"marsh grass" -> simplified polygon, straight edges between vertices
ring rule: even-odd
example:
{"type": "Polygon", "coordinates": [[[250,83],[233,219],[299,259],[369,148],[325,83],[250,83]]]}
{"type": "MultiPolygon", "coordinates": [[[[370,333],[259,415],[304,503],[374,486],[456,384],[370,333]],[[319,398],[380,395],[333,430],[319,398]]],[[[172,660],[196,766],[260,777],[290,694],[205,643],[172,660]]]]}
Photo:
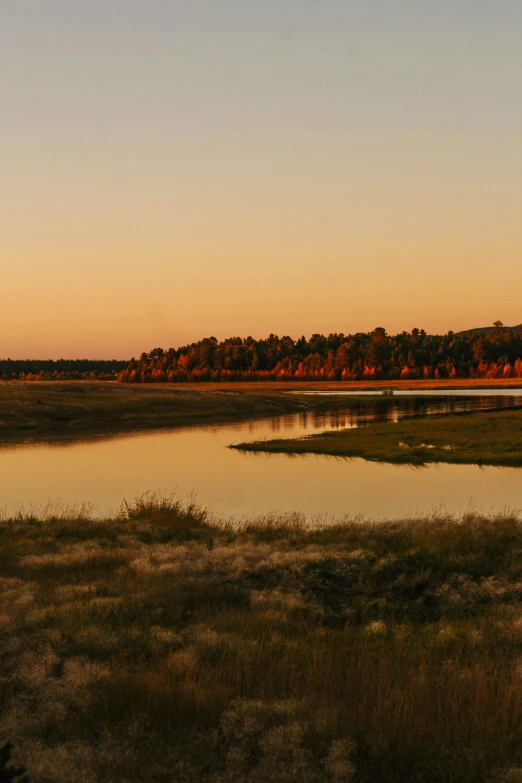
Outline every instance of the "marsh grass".
{"type": "Polygon", "coordinates": [[[337,432],[328,432],[296,439],[271,440],[237,444],[231,447],[244,451],[294,454],[316,453],[343,457],[362,457],[366,459],[401,464],[421,465],[433,462],[438,462],[509,466],[522,466],[522,411],[497,411],[493,413],[464,413],[448,416],[434,416],[404,420],[397,423],[372,423],[365,427],[337,432]]]}
{"type": "Polygon", "coordinates": [[[522,758],[522,523],[515,515],[439,517],[374,524],[351,520],[311,527],[298,515],[221,523],[199,507],[152,495],[121,506],[120,513],[107,520],[63,515],[6,517],[0,524],[0,711],[0,741],[13,740],[17,765],[25,766],[32,781],[46,783],[77,781],[209,781],[213,783],[325,781],[456,783],[520,780],[522,758]]]}
{"type": "Polygon", "coordinates": [[[0,382],[0,438],[4,441],[67,439],[87,435],[94,436],[191,425],[220,423],[278,415],[306,410],[325,410],[336,406],[345,407],[371,403],[364,401],[285,394],[283,389],[268,385],[231,385],[221,384],[180,387],[173,385],[131,385],[108,382],[81,381],[73,382],[14,382],[0,382]]]}

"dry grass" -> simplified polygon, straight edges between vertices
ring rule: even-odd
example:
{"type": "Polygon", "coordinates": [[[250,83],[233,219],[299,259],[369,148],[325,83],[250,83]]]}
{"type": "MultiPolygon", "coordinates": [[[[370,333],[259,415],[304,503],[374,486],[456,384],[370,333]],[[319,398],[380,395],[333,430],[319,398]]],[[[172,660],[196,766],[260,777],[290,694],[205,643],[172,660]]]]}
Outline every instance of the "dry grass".
{"type": "Polygon", "coordinates": [[[140,385],[85,381],[67,382],[14,382],[0,382],[0,437],[3,441],[38,440],[108,434],[141,430],[219,423],[279,415],[306,410],[321,410],[367,404],[371,402],[285,394],[284,389],[275,383],[267,385],[247,384],[193,384],[189,387],[175,384],[144,384],[140,385]]]}
{"type": "MultiPolygon", "coordinates": [[[[289,390],[339,391],[380,390],[384,389],[407,390],[440,389],[448,390],[457,389],[503,388],[522,388],[521,378],[503,378],[449,379],[420,379],[344,381],[331,381],[327,380],[315,381],[282,380],[274,381],[240,381],[228,382],[224,381],[214,382],[183,382],[178,384],[179,388],[187,389],[195,389],[200,388],[232,390],[236,389],[247,390],[255,389],[264,390],[275,388],[289,390]]],[[[164,383],[157,385],[165,388],[173,385],[164,383]]]]}
{"type": "Polygon", "coordinates": [[[521,386],[520,379],[480,379],[449,382],[421,381],[373,382],[290,382],[159,384],[120,384],[115,382],[79,381],[27,382],[20,381],[0,382],[0,438],[4,441],[37,440],[108,434],[150,429],[236,421],[308,410],[315,411],[366,406],[370,410],[375,401],[370,398],[300,395],[299,391],[379,390],[384,387],[405,389],[507,387],[521,386]]]}
{"type": "Polygon", "coordinates": [[[512,515],[414,520],[376,525],[348,521],[311,530],[299,516],[246,521],[239,526],[212,521],[203,510],[153,496],[123,507],[118,518],[102,521],[64,511],[41,520],[23,515],[0,524],[0,711],[0,741],[14,741],[14,761],[27,767],[32,783],[164,781],[227,783],[350,781],[361,782],[486,783],[522,779],[522,522],[512,515]]]}

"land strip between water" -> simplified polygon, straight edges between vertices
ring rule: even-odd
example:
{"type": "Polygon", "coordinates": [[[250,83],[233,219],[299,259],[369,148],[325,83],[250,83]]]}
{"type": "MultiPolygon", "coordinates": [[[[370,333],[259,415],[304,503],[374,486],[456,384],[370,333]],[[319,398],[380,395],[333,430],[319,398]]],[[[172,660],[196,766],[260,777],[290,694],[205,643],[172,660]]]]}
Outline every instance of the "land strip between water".
{"type": "Polygon", "coordinates": [[[355,399],[349,400],[308,395],[288,394],[274,384],[259,385],[218,384],[212,385],[194,384],[190,386],[158,385],[136,385],[102,382],[79,381],[75,382],[14,382],[0,383],[0,440],[7,442],[63,439],[86,436],[106,435],[138,431],[243,421],[300,412],[325,410],[335,407],[347,407],[371,403],[355,399]]]}
{"type": "Polygon", "coordinates": [[[501,380],[495,382],[459,381],[451,384],[438,382],[352,383],[338,382],[296,383],[262,382],[248,383],[146,384],[120,384],[115,382],[75,381],[28,382],[16,381],[0,383],[0,439],[4,441],[35,440],[111,434],[174,427],[221,423],[310,411],[324,411],[328,409],[371,406],[374,400],[367,396],[312,395],[298,392],[323,391],[381,391],[385,388],[418,391],[435,388],[448,390],[449,395],[453,389],[520,388],[520,382],[501,380]]]}
{"type": "Polygon", "coordinates": [[[321,454],[342,457],[361,457],[368,460],[417,465],[437,462],[522,467],[522,411],[512,410],[483,413],[465,413],[404,420],[397,423],[373,423],[361,428],[318,434],[296,439],[281,439],[233,444],[232,448],[250,452],[281,453],[290,455],[309,454],[321,454]]]}

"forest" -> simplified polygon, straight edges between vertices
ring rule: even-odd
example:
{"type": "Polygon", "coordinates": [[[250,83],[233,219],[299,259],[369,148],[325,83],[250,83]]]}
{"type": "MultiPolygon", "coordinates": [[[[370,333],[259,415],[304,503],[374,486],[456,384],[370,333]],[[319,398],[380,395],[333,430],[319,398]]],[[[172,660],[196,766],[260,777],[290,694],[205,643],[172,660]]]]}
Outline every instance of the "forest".
{"type": "Polygon", "coordinates": [[[158,348],[131,360],[119,376],[120,382],[157,382],[283,380],[329,381],[479,378],[522,378],[522,325],[511,329],[497,320],[491,329],[441,335],[429,335],[421,328],[391,336],[381,326],[369,333],[313,335],[308,341],[304,336],[297,340],[272,334],[266,339],[232,337],[220,342],[213,336],[180,348],[165,350],[158,348]]]}
{"type": "Polygon", "coordinates": [[[0,359],[0,380],[52,380],[79,379],[114,380],[127,365],[127,361],[107,360],[24,360],[0,359]]]}

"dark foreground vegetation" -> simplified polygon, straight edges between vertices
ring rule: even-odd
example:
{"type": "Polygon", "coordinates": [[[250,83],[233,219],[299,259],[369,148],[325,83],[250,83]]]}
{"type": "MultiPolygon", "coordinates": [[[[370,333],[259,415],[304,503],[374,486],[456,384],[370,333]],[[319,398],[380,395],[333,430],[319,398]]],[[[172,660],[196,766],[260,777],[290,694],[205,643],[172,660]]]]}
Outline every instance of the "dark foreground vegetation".
{"type": "Polygon", "coordinates": [[[522,780],[522,521],[514,516],[438,518],[378,524],[347,522],[309,529],[299,517],[246,521],[237,526],[212,521],[201,509],[151,497],[125,507],[116,519],[98,520],[65,511],[45,519],[20,516],[0,523],[0,742],[14,742],[13,765],[25,767],[32,783],[123,783],[139,782],[284,783],[515,783],[522,780]]]}
{"type": "Polygon", "coordinates": [[[367,380],[499,378],[522,378],[522,327],[508,328],[499,321],[489,330],[474,330],[463,334],[431,335],[417,328],[391,337],[381,326],[370,333],[314,335],[308,340],[303,336],[295,342],[291,337],[272,335],[264,340],[232,338],[220,342],[213,337],[176,349],[163,350],[159,348],[132,360],[119,377],[124,382],[157,382],[265,380],[367,380]]]}
{"type": "Polygon", "coordinates": [[[100,382],[0,383],[0,438],[5,440],[64,437],[86,434],[100,434],[241,420],[256,417],[277,415],[297,411],[327,409],[336,404],[346,406],[346,401],[311,396],[289,395],[259,389],[209,390],[127,386],[115,383],[101,383],[100,382]]]}
{"type": "Polygon", "coordinates": [[[434,462],[507,466],[522,466],[522,410],[487,413],[469,413],[404,420],[397,423],[373,423],[363,428],[318,434],[296,439],[284,439],[237,444],[231,447],[241,450],[255,452],[298,454],[311,453],[332,455],[342,457],[362,457],[369,460],[418,465],[434,462]]]}
{"type": "Polygon", "coordinates": [[[26,380],[30,381],[76,379],[88,379],[107,380],[116,379],[118,375],[127,365],[127,361],[107,360],[22,360],[0,359],[0,380],[26,380]]]}

